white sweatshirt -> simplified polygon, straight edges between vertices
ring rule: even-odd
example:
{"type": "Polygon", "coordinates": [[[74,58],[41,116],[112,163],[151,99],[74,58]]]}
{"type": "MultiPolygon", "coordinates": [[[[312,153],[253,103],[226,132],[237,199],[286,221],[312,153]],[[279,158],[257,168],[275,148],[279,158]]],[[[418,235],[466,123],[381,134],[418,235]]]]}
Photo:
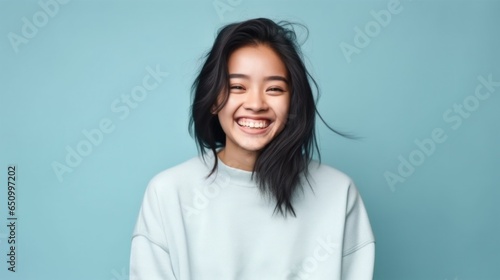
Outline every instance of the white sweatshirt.
{"type": "Polygon", "coordinates": [[[310,181],[313,192],[307,183],[302,190],[296,192],[293,204],[297,217],[289,214],[286,219],[279,213],[272,215],[276,203],[260,195],[255,179],[251,180],[251,172],[229,167],[218,159],[218,174],[205,179],[212,167],[214,156],[208,155],[206,164],[199,156],[159,173],[151,180],[147,188],[132,239],[130,263],[130,280],[244,280],[319,279],[323,280],[346,279],[360,280],[372,279],[375,253],[374,238],[365,208],[357,189],[349,177],[332,167],[313,161],[310,166],[310,181]]]}

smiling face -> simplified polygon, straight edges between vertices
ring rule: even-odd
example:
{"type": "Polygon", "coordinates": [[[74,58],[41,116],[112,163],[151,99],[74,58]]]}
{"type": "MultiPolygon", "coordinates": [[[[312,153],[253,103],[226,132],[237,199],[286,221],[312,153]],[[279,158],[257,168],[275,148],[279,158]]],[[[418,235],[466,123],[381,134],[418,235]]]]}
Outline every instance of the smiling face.
{"type": "Polygon", "coordinates": [[[227,102],[218,113],[219,121],[226,136],[225,156],[233,158],[255,156],[284,129],[288,114],[290,99],[287,70],[281,59],[272,49],[267,46],[260,44],[256,46],[245,46],[234,51],[229,58],[228,65],[230,90],[227,102]]]}

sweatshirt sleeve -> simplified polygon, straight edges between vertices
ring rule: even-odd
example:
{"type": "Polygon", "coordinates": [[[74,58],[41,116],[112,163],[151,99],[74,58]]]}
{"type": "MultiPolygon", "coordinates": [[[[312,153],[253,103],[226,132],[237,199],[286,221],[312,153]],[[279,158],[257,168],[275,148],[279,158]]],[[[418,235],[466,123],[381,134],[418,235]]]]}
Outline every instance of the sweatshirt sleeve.
{"type": "Polygon", "coordinates": [[[342,280],[364,280],[373,279],[373,275],[375,256],[375,242],[374,237],[365,207],[357,189],[352,182],[348,191],[346,217],[344,232],[344,240],[342,264],[342,280]]]}
{"type": "Polygon", "coordinates": [[[164,221],[163,216],[154,185],[150,183],[146,191],[138,217],[132,238],[130,261],[130,280],[174,280],[176,279],[172,269],[171,260],[164,230],[164,221]]]}

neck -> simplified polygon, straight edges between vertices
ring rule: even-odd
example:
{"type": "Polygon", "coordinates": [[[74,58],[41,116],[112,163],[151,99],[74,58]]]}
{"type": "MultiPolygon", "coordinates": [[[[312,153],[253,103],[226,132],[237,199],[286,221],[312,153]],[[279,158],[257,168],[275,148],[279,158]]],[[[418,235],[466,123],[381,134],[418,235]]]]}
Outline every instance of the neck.
{"type": "Polygon", "coordinates": [[[242,151],[240,150],[236,151],[226,146],[218,152],[218,156],[221,161],[226,165],[235,168],[247,171],[253,171],[254,166],[258,153],[253,151],[242,151]]]}

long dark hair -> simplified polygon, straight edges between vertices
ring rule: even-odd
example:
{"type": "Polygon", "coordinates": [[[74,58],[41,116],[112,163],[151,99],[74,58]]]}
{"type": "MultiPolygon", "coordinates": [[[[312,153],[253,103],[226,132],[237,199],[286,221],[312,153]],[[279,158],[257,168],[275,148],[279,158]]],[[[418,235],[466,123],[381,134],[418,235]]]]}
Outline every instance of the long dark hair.
{"type": "Polygon", "coordinates": [[[287,68],[289,76],[289,84],[291,91],[289,113],[285,128],[269,143],[260,152],[255,162],[251,177],[256,176],[261,193],[272,197],[277,201],[273,214],[279,211],[285,218],[288,211],[296,217],[295,211],[292,205],[292,197],[298,187],[302,188],[302,174],[309,184],[309,172],[308,167],[313,155],[313,148],[315,148],[321,163],[321,157],[316,138],[315,125],[315,117],[316,113],[329,129],[338,134],[347,137],[351,137],[332,128],[322,119],[317,110],[310,81],[315,85],[319,99],[319,89],[316,82],[305,67],[293,24],[289,22],[283,21],[276,23],[270,19],[258,18],[227,25],[220,29],[211,50],[207,54],[203,65],[192,86],[193,100],[190,113],[189,132],[193,137],[193,129],[197,147],[203,158],[208,148],[213,152],[215,160],[213,167],[207,178],[216,171],[218,162],[217,149],[225,146],[226,136],[219,122],[217,115],[212,113],[219,94],[224,93],[223,100],[215,110],[217,112],[226,104],[229,94],[228,59],[232,52],[244,46],[264,44],[274,50],[279,56],[287,68]]]}

